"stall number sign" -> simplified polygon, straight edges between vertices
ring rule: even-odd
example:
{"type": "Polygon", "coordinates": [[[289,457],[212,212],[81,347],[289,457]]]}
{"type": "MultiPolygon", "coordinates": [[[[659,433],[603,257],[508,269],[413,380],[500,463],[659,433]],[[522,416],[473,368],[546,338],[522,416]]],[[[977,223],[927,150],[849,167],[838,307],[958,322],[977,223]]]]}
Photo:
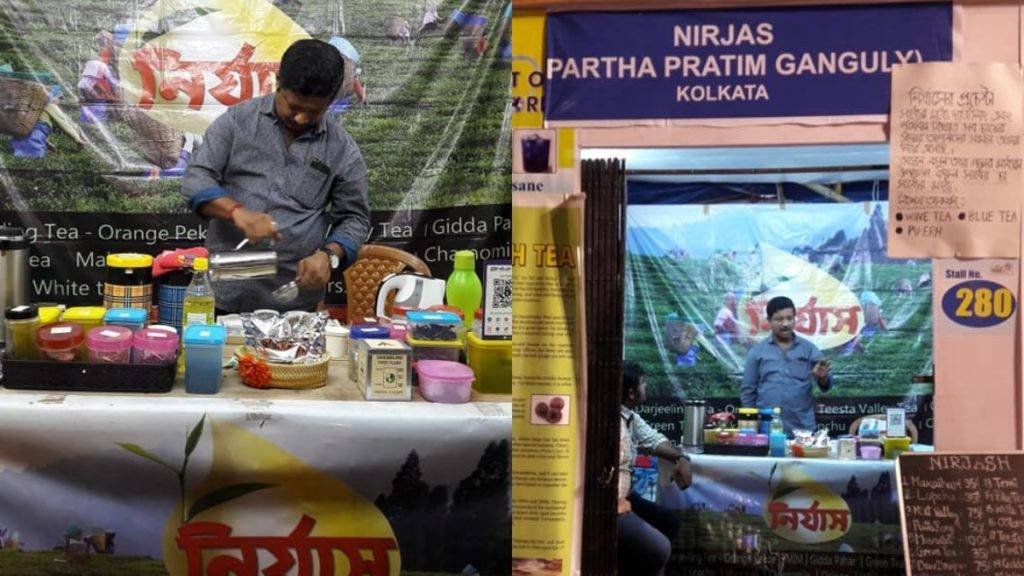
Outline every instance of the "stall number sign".
{"type": "Polygon", "coordinates": [[[1009,289],[991,280],[970,280],[953,285],[943,294],[941,303],[943,312],[951,321],[963,326],[973,328],[989,328],[1003,323],[1013,315],[1017,305],[1013,292],[1009,289]]]}

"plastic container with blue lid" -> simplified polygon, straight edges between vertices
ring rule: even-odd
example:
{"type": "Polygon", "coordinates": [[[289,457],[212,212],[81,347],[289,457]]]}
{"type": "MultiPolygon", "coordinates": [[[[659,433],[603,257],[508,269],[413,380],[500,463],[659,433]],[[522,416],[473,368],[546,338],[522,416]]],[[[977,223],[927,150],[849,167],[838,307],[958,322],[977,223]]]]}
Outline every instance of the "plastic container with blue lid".
{"type": "Polygon", "coordinates": [[[138,308],[112,308],[107,310],[104,316],[104,323],[107,325],[122,326],[133,331],[133,332],[144,328],[149,315],[146,310],[138,308]]]}
{"type": "Polygon", "coordinates": [[[412,311],[407,314],[410,337],[420,341],[443,341],[448,342],[459,341],[459,331],[462,323],[458,315],[450,312],[420,311],[412,311]]]}
{"type": "Polygon", "coordinates": [[[388,339],[390,335],[390,328],[374,324],[354,324],[349,331],[348,360],[349,362],[348,371],[350,380],[356,381],[360,347],[357,341],[367,339],[388,339]]]}
{"type": "Polygon", "coordinates": [[[352,326],[349,335],[349,339],[388,339],[391,330],[387,327],[374,324],[357,324],[352,326]]]}
{"type": "Polygon", "coordinates": [[[226,328],[219,325],[194,324],[186,328],[184,336],[185,362],[185,384],[187,393],[208,394],[214,394],[218,392],[222,381],[222,373],[223,351],[227,336],[226,328]]]}

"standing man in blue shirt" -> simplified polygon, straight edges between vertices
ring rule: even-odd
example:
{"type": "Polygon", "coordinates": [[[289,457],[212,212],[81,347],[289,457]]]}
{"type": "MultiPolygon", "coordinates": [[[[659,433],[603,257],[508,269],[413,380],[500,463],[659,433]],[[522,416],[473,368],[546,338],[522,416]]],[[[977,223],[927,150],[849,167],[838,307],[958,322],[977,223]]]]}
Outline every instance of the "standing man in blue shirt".
{"type": "Polygon", "coordinates": [[[791,435],[795,429],[816,430],[813,385],[817,385],[825,393],[833,387],[830,363],[813,343],[796,335],[794,331],[796,312],[794,303],[787,297],[779,296],[770,300],[766,306],[771,328],[771,336],[754,346],[747,355],[741,390],[741,399],[743,407],[771,408],[780,407],[786,435],[791,435]]]}
{"type": "Polygon", "coordinates": [[[288,308],[314,310],[324,298],[324,289],[333,272],[353,263],[370,229],[366,167],[357,143],[335,122],[327,122],[326,113],[345,77],[342,56],[333,45],[307,38],[293,43],[282,56],[276,93],[251,99],[231,107],[211,124],[201,145],[183,174],[180,191],[192,209],[210,222],[205,245],[212,252],[231,251],[244,237],[253,242],[274,239],[280,273],[276,279],[215,284],[217,309],[225,313],[246,312],[261,308],[279,308],[271,293],[279,286],[295,279],[301,294],[288,308]]]}

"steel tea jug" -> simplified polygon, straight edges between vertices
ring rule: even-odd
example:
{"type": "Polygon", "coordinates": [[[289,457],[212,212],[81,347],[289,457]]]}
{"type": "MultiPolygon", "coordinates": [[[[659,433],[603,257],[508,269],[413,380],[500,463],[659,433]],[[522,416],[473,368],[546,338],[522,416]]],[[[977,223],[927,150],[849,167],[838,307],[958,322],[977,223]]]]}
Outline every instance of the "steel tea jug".
{"type": "Polygon", "coordinates": [[[687,400],[684,407],[684,413],[682,443],[684,451],[700,453],[703,449],[704,437],[703,432],[706,409],[706,402],[703,400],[687,400]]]}
{"type": "MultiPolygon", "coordinates": [[[[1,310],[29,303],[30,299],[30,278],[28,262],[29,250],[29,243],[22,228],[0,227],[0,300],[1,310]]],[[[0,330],[0,344],[4,343],[4,331],[0,330]]]]}

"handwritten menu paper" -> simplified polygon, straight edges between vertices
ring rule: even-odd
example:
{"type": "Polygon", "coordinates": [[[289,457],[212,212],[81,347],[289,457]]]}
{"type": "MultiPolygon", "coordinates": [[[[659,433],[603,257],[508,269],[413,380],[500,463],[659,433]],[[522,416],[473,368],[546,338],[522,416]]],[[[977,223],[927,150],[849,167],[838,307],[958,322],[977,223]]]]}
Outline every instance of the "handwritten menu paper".
{"type": "Polygon", "coordinates": [[[1022,109],[1024,94],[1019,66],[1010,64],[957,64],[945,62],[895,66],[892,75],[890,173],[890,215],[888,227],[888,250],[890,257],[905,258],[939,257],[976,258],[990,257],[1017,258],[1020,250],[1021,163],[1022,109]]]}
{"type": "Polygon", "coordinates": [[[999,454],[903,454],[896,464],[907,576],[1018,576],[1024,573],[1024,452],[999,454]]]}

